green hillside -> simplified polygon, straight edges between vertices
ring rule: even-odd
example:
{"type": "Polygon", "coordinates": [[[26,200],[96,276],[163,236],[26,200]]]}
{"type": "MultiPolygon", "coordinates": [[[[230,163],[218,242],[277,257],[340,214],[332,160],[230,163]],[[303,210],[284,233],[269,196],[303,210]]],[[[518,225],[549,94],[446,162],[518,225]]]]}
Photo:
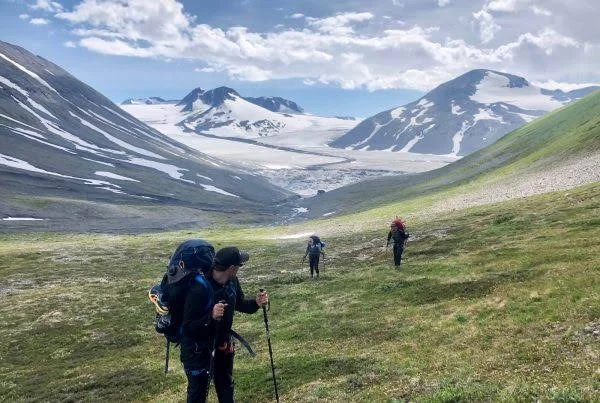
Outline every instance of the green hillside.
{"type": "MultiPolygon", "coordinates": [[[[152,330],[152,307],[146,299],[146,289],[159,278],[169,255],[182,239],[201,236],[220,246],[237,243],[251,251],[251,262],[241,274],[247,293],[264,286],[272,293],[271,335],[283,401],[518,401],[592,401],[600,395],[599,353],[600,349],[600,185],[596,183],[581,188],[441,215],[411,227],[412,236],[402,271],[393,270],[390,256],[382,250],[386,230],[343,231],[327,239],[329,255],[319,281],[309,281],[306,267],[299,266],[305,242],[264,239],[284,229],[194,231],[133,236],[35,235],[0,238],[0,289],[4,298],[0,311],[4,324],[0,329],[0,395],[8,401],[81,401],[182,401],[186,381],[174,352],[172,373],[163,376],[164,343],[152,330]]],[[[270,401],[273,392],[262,318],[258,315],[237,315],[235,328],[250,340],[259,355],[254,360],[241,350],[236,360],[237,397],[240,402],[270,401]]]]}

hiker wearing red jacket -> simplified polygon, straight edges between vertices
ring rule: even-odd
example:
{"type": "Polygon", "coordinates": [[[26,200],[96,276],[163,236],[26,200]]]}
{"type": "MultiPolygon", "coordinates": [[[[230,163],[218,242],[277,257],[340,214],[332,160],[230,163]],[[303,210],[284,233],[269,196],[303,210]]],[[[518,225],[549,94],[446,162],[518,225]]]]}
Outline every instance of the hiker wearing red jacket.
{"type": "Polygon", "coordinates": [[[410,234],[406,230],[405,223],[400,219],[395,219],[390,226],[390,230],[388,233],[386,247],[386,249],[389,245],[391,240],[393,239],[393,244],[394,260],[395,268],[398,269],[401,263],[403,250],[406,242],[410,234]]]}

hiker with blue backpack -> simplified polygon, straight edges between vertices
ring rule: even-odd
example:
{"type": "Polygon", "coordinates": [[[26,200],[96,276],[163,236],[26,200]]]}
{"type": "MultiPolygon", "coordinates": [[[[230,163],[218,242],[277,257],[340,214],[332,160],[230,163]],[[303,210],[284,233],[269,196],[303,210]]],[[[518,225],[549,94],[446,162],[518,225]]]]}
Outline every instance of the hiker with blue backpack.
{"type": "Polygon", "coordinates": [[[308,238],[308,242],[305,254],[302,260],[303,264],[307,256],[309,256],[310,273],[311,279],[314,278],[314,273],[316,273],[316,278],[319,279],[319,262],[321,254],[325,260],[325,255],[322,249],[325,247],[325,243],[321,241],[319,237],[315,235],[313,235],[308,238]]]}
{"type": "Polygon", "coordinates": [[[267,292],[258,292],[254,298],[246,299],[236,274],[249,259],[249,255],[235,247],[226,247],[216,253],[214,264],[208,276],[203,277],[203,281],[196,281],[190,288],[185,302],[183,320],[183,336],[181,348],[181,358],[188,380],[188,402],[204,402],[207,395],[211,368],[214,375],[214,383],[219,402],[234,402],[233,365],[235,350],[232,338],[232,324],[235,311],[251,314],[257,312],[261,306],[268,302],[267,292]],[[211,347],[214,346],[214,356],[211,363],[211,347]]]}
{"type": "Polygon", "coordinates": [[[155,304],[157,313],[156,330],[167,338],[167,359],[165,372],[168,368],[169,342],[181,344],[180,358],[188,380],[187,395],[187,402],[206,402],[208,396],[209,384],[213,379],[219,403],[234,402],[233,364],[235,351],[232,336],[238,338],[250,352],[254,354],[247,343],[232,328],[234,312],[255,313],[268,302],[268,294],[261,290],[252,298],[246,298],[237,277],[238,270],[249,260],[249,255],[235,247],[227,247],[220,249],[215,255],[213,246],[202,240],[189,240],[179,246],[172,257],[162,282],[150,290],[149,298],[155,304]]]}

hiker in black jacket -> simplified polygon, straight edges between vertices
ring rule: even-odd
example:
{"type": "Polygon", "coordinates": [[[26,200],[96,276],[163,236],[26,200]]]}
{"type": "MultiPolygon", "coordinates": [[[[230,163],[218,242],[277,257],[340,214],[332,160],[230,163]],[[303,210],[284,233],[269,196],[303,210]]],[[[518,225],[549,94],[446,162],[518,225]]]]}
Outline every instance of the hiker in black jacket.
{"type": "Polygon", "coordinates": [[[403,250],[406,242],[410,234],[405,230],[405,225],[400,219],[396,219],[391,223],[387,238],[386,249],[389,245],[391,240],[393,239],[393,246],[394,260],[395,268],[398,269],[401,263],[403,250]]]}
{"type": "Polygon", "coordinates": [[[312,236],[308,238],[308,243],[305,254],[302,260],[303,264],[307,255],[309,256],[310,272],[311,278],[314,278],[312,274],[316,272],[316,277],[319,278],[319,261],[321,254],[325,259],[325,255],[322,249],[321,241],[315,243],[316,236],[312,236]]]}
{"type": "Polygon", "coordinates": [[[184,308],[182,329],[181,358],[188,381],[187,402],[206,402],[210,380],[214,379],[215,388],[219,403],[234,402],[233,364],[235,351],[231,336],[231,330],[234,312],[254,313],[264,304],[268,302],[267,292],[258,292],[254,299],[246,299],[237,277],[238,270],[249,259],[249,255],[235,247],[227,247],[217,251],[213,267],[206,276],[199,275],[189,289],[184,308]],[[214,358],[211,357],[214,349],[214,358]]]}

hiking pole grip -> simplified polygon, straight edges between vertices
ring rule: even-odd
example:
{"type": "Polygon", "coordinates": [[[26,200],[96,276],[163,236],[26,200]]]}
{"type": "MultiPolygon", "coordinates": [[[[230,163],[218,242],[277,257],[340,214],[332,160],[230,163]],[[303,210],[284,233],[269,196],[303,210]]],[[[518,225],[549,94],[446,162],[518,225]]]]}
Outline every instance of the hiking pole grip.
{"type": "MultiPolygon", "coordinates": [[[[267,301],[266,307],[267,305],[267,311],[270,311],[270,301],[267,301]]],[[[259,290],[260,294],[261,293],[265,292],[265,289],[261,288],[259,290]]],[[[263,307],[264,309],[264,304],[263,307]]]]}
{"type": "MultiPolygon", "coordinates": [[[[219,302],[217,303],[221,304],[225,304],[228,302],[225,300],[219,300],[219,302]]],[[[220,322],[222,319],[222,317],[218,318],[220,319],[216,319],[217,322],[220,322]]]]}
{"type": "MultiPolygon", "coordinates": [[[[262,306],[266,333],[267,341],[268,345],[269,353],[273,379],[276,402],[279,403],[278,389],[276,379],[275,368],[274,364],[273,357],[272,347],[270,339],[270,333],[269,329],[267,309],[265,305],[262,306]]],[[[259,291],[264,292],[265,290],[261,288],[259,291]]]]}

